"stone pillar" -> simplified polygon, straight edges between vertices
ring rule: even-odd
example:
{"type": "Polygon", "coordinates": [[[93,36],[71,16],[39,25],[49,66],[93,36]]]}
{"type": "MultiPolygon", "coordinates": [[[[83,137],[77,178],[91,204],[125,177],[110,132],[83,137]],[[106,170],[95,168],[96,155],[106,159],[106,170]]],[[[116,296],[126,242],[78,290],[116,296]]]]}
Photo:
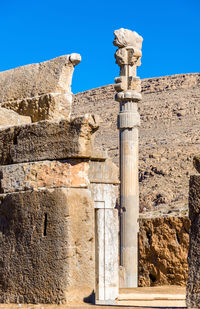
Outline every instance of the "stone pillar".
{"type": "Polygon", "coordinates": [[[136,68],[141,64],[140,60],[142,55],[141,50],[143,38],[135,32],[122,28],[114,32],[115,36],[114,45],[119,48],[115,54],[116,62],[120,67],[120,77],[115,78],[116,101],[119,101],[120,105],[120,112],[118,118],[118,127],[120,131],[120,179],[121,183],[120,188],[120,198],[121,208],[123,212],[122,225],[121,254],[124,277],[124,287],[137,287],[138,283],[138,229],[139,207],[138,168],[138,128],[140,125],[140,117],[137,108],[137,104],[141,99],[141,89],[140,80],[136,75],[136,68]]]}
{"type": "Polygon", "coordinates": [[[116,201],[118,194],[118,187],[119,183],[118,176],[118,168],[113,164],[111,160],[109,159],[100,162],[92,161],[90,163],[89,175],[90,183],[90,188],[94,202],[95,212],[95,290],[95,303],[103,305],[114,305],[118,295],[118,288],[119,290],[118,279],[119,270],[118,257],[119,250],[118,243],[118,231],[119,226],[118,217],[118,211],[116,208],[116,201]]]}

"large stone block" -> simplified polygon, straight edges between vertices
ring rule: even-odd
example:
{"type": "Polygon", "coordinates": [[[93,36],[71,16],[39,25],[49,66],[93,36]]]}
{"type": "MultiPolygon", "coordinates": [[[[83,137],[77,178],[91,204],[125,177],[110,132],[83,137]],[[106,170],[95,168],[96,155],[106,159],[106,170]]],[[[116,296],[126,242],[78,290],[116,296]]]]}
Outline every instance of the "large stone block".
{"type": "Polygon", "coordinates": [[[0,302],[11,303],[63,303],[76,301],[82,301],[86,295],[90,295],[94,288],[94,215],[93,204],[90,196],[90,192],[86,189],[66,188],[55,189],[32,191],[0,195],[0,276],[1,280],[0,285],[1,289],[0,302]]]}
{"type": "Polygon", "coordinates": [[[187,281],[188,269],[187,259],[189,242],[189,232],[190,222],[188,217],[171,217],[150,218],[140,219],[139,244],[139,286],[149,286],[172,285],[185,285],[187,281]]]}
{"type": "Polygon", "coordinates": [[[71,89],[71,85],[74,66],[80,62],[81,58],[79,54],[71,54],[58,57],[49,61],[27,65],[3,72],[0,72],[0,106],[13,110],[22,115],[31,116],[33,121],[36,121],[48,119],[60,119],[64,117],[68,117],[71,111],[72,96],[71,89]]]}
{"type": "Polygon", "coordinates": [[[98,128],[98,118],[93,115],[86,114],[85,116],[76,118],[71,121],[65,120],[59,122],[45,121],[22,126],[11,127],[0,131],[0,164],[2,165],[14,163],[37,161],[45,160],[64,159],[74,157],[91,157],[93,150],[93,140],[94,136],[93,134],[98,128]]]}
{"type": "Polygon", "coordinates": [[[187,298],[186,296],[187,304],[188,308],[200,308],[200,228],[199,230],[200,222],[200,175],[195,175],[190,177],[189,192],[189,217],[191,221],[190,238],[188,258],[188,262],[189,270],[188,274],[187,291],[187,298]]]}
{"type": "Polygon", "coordinates": [[[75,187],[79,188],[88,187],[89,183],[88,174],[89,165],[88,162],[79,160],[67,159],[69,160],[49,161],[43,161],[24,163],[15,164],[0,166],[0,175],[1,179],[0,186],[0,193],[7,193],[21,191],[32,190],[32,189],[36,190],[40,188],[70,187],[75,187]]]}

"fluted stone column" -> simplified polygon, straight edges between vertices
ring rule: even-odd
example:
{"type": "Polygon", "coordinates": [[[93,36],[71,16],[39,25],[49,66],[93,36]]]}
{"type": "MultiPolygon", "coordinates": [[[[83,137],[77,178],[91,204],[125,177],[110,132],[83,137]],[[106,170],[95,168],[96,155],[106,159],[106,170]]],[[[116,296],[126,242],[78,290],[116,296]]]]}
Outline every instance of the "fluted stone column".
{"type": "Polygon", "coordinates": [[[116,62],[120,67],[120,77],[115,78],[116,99],[120,104],[120,112],[118,118],[118,127],[120,131],[120,179],[121,183],[120,190],[120,200],[122,212],[122,227],[121,250],[122,263],[124,275],[124,287],[138,287],[138,229],[139,207],[138,161],[138,128],[140,125],[140,117],[136,106],[141,99],[141,90],[140,79],[136,75],[136,68],[141,64],[140,60],[142,55],[141,50],[143,38],[135,32],[122,28],[114,32],[115,36],[114,45],[119,48],[115,54],[116,62]]]}

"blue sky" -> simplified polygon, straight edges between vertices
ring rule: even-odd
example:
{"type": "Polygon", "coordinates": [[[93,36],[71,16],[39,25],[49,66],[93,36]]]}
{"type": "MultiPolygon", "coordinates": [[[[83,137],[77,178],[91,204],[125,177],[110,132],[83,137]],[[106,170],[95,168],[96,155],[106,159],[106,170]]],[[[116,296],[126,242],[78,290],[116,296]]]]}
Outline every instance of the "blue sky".
{"type": "Polygon", "coordinates": [[[76,52],[81,54],[83,60],[75,69],[72,85],[72,89],[74,93],[113,83],[115,77],[119,75],[119,70],[114,58],[115,48],[112,43],[114,37],[113,31],[122,27],[136,31],[144,37],[143,46],[142,66],[138,70],[138,74],[141,78],[168,75],[182,73],[200,72],[200,0],[123,0],[107,0],[94,1],[86,0],[82,1],[54,0],[0,0],[0,38],[1,42],[0,55],[0,71],[31,63],[44,61],[65,54],[76,52]]]}

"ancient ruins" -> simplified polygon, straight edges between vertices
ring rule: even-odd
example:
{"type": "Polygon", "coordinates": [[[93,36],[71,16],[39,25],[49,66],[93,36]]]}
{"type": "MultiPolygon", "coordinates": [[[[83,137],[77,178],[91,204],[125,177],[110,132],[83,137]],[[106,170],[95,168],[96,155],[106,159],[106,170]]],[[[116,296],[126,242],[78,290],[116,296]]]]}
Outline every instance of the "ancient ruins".
{"type": "Polygon", "coordinates": [[[82,60],[79,54],[66,55],[40,63],[28,65],[0,73],[0,216],[0,303],[65,304],[88,302],[105,305],[145,305],[185,307],[185,287],[187,283],[187,305],[191,308],[198,308],[200,304],[199,284],[200,280],[199,266],[199,186],[200,178],[195,169],[200,173],[200,160],[198,155],[194,159],[194,169],[192,163],[194,155],[200,152],[199,130],[200,108],[197,103],[200,98],[200,74],[186,74],[141,80],[137,76],[137,68],[141,63],[142,36],[125,28],[114,31],[115,59],[120,68],[120,76],[115,79],[115,85],[109,85],[74,95],[70,92],[74,68],[82,60]],[[164,285],[181,287],[163,289],[164,285]],[[145,289],[142,297],[138,286],[145,289]],[[189,248],[189,264],[186,262],[189,248]],[[188,213],[188,190],[189,194],[189,218],[188,213]]]}

